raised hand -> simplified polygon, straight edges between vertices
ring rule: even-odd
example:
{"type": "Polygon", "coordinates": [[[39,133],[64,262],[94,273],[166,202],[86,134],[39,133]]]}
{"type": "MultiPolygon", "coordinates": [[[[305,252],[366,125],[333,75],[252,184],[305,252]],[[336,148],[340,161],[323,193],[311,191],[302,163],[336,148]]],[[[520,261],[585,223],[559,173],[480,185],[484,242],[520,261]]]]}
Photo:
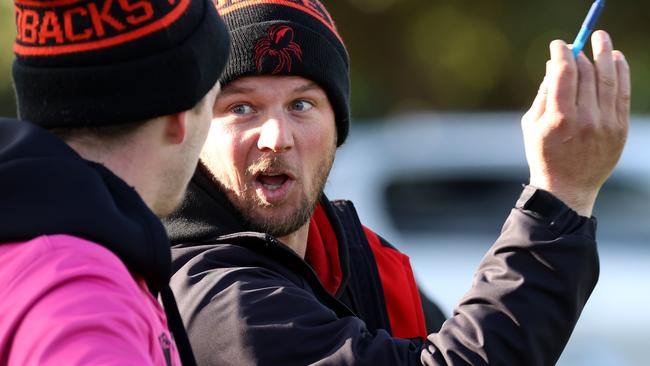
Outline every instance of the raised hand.
{"type": "Polygon", "coordinates": [[[620,157],[625,143],[629,126],[630,97],[631,93],[629,66],[622,53],[614,50],[609,35],[603,31],[595,31],[592,37],[594,64],[582,52],[574,59],[570,47],[562,41],[556,40],[550,44],[551,59],[547,63],[545,76],[533,105],[522,119],[526,155],[530,170],[530,184],[552,193],[581,215],[590,216],[599,190],[614,168],[620,157]]]}

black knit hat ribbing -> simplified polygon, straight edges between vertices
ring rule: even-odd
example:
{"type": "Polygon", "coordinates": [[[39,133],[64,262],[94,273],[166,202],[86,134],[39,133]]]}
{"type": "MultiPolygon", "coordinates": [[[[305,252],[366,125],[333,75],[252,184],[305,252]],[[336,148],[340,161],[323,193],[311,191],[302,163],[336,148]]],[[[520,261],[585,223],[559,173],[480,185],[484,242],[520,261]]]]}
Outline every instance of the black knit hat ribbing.
{"type": "Polygon", "coordinates": [[[348,53],[331,17],[323,5],[316,0],[229,0],[218,2],[218,9],[230,30],[232,39],[231,55],[221,79],[222,86],[242,76],[259,75],[292,75],[304,77],[317,83],[324,89],[335,112],[338,138],[337,145],[343,145],[348,134],[350,119],[349,100],[350,96],[349,63],[348,53]]]}
{"type": "Polygon", "coordinates": [[[15,0],[17,35],[14,50],[16,57],[12,68],[20,118],[48,128],[98,126],[135,122],[191,109],[215,84],[226,63],[229,49],[228,33],[211,0],[142,0],[136,1],[102,0],[15,0]]]}

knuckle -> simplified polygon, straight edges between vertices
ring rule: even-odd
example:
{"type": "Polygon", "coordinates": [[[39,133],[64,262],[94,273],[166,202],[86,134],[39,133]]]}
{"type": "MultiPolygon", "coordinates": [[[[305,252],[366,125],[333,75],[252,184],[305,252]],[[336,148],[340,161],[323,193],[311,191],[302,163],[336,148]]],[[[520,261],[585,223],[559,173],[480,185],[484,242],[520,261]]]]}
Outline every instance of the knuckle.
{"type": "Polygon", "coordinates": [[[629,105],[631,101],[631,94],[628,92],[620,92],[618,96],[619,100],[626,105],[629,105]]]}
{"type": "Polygon", "coordinates": [[[580,126],[584,126],[590,128],[592,128],[596,126],[598,122],[598,116],[594,115],[590,113],[585,113],[580,119],[580,126]]]}
{"type": "Polygon", "coordinates": [[[619,141],[622,142],[624,144],[626,142],[629,132],[629,128],[628,124],[623,124],[623,127],[619,129],[619,135],[618,133],[619,141]]]}
{"type": "Polygon", "coordinates": [[[582,119],[578,127],[579,134],[584,138],[589,138],[597,134],[598,130],[598,125],[595,120],[596,119],[582,119]]]}
{"type": "Polygon", "coordinates": [[[609,76],[603,75],[599,75],[599,82],[600,84],[609,88],[615,88],[617,84],[615,79],[609,76]]]}
{"type": "Polygon", "coordinates": [[[546,119],[546,123],[551,129],[556,130],[564,130],[570,125],[573,118],[565,112],[560,111],[556,111],[548,114],[546,119]]]}
{"type": "Polygon", "coordinates": [[[572,120],[572,116],[566,112],[562,111],[555,111],[550,114],[549,118],[550,120],[550,124],[555,125],[564,125],[568,124],[572,120]]]}
{"type": "Polygon", "coordinates": [[[628,130],[626,126],[624,126],[617,128],[614,132],[614,136],[616,142],[623,143],[627,140],[628,130]]]}
{"type": "Polygon", "coordinates": [[[617,117],[613,117],[611,122],[610,122],[605,125],[607,129],[607,133],[613,138],[618,141],[618,140],[625,139],[627,135],[629,125],[625,120],[621,121],[617,117]]]}

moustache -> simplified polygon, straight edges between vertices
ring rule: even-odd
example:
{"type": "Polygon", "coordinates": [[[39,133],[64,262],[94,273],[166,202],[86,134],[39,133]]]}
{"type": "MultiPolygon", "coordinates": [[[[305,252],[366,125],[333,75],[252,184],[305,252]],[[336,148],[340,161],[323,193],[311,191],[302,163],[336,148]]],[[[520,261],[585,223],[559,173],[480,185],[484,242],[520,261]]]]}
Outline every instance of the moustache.
{"type": "Polygon", "coordinates": [[[246,172],[247,175],[253,177],[259,174],[285,174],[291,178],[295,178],[294,170],[291,164],[287,162],[283,155],[263,155],[247,167],[246,172]]]}

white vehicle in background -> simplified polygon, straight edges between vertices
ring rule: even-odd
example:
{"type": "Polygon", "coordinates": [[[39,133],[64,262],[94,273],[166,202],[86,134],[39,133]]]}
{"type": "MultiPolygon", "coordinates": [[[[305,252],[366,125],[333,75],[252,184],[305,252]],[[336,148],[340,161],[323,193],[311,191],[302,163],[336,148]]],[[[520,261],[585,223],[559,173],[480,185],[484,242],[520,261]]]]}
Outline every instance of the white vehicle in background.
{"type": "MultiPolygon", "coordinates": [[[[455,304],[470,286],[473,274],[482,257],[497,237],[504,221],[528,177],[520,126],[521,113],[483,113],[471,114],[450,113],[414,115],[374,124],[354,124],[348,142],[339,150],[326,190],[329,199],[345,198],[353,201],[364,224],[372,228],[409,255],[418,281],[428,295],[450,315],[455,304]]],[[[650,163],[650,118],[633,118],[628,142],[618,167],[601,191],[594,213],[598,220],[598,239],[601,269],[599,281],[558,364],[565,366],[609,366],[648,365],[650,358],[650,163]]]]}

